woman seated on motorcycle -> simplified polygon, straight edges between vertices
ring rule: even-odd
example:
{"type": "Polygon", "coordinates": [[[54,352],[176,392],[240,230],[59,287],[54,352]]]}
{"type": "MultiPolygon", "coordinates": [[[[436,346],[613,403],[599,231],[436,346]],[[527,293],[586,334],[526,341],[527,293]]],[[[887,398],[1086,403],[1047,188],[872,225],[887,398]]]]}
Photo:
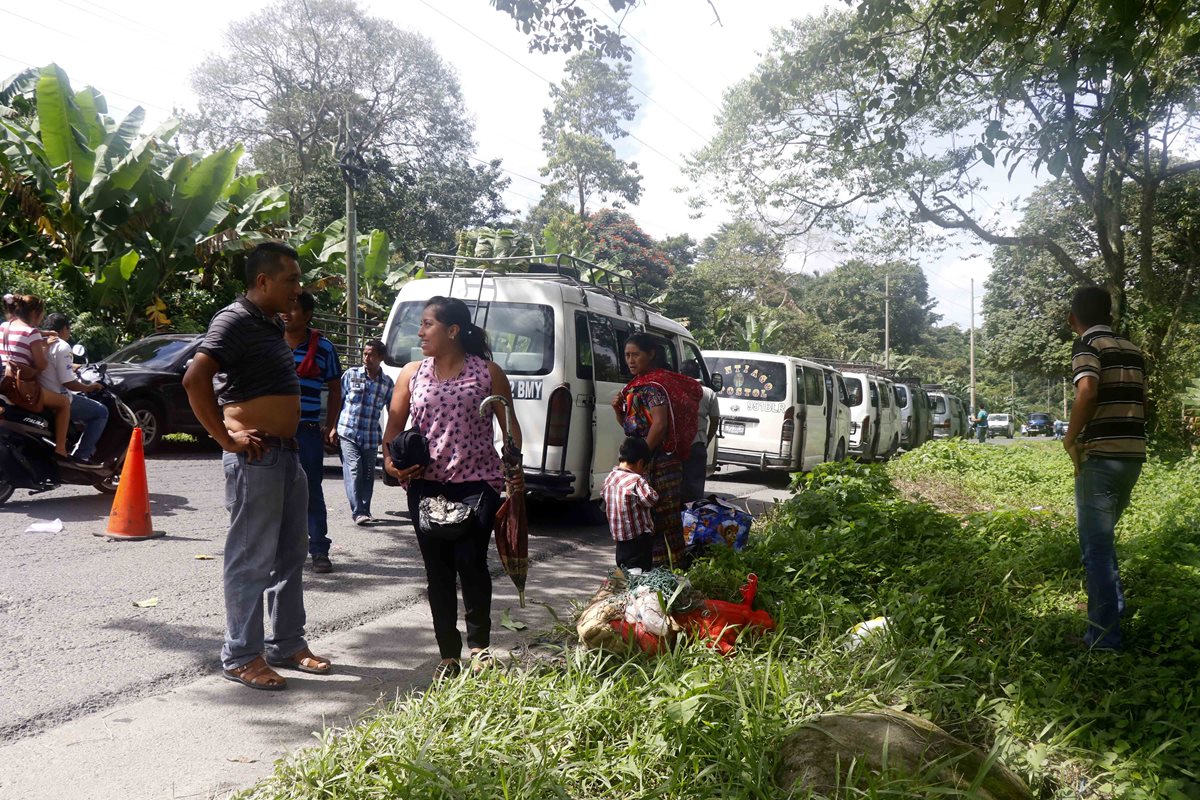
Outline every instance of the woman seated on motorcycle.
{"type": "MultiPolygon", "coordinates": [[[[24,366],[38,373],[47,368],[46,344],[38,327],[44,316],[44,305],[41,299],[32,295],[5,294],[3,299],[6,313],[12,317],[0,326],[0,358],[16,366],[24,366]]],[[[46,409],[54,413],[55,453],[67,459],[66,441],[70,422],[70,396],[42,390],[41,396],[46,409]]]]}

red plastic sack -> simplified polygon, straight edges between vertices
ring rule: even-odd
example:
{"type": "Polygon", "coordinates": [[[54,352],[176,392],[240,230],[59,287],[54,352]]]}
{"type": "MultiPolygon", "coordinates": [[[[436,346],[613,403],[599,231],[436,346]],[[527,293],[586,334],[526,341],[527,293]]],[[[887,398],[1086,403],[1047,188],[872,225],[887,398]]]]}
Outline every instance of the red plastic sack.
{"type": "Polygon", "coordinates": [[[741,591],[743,600],[741,604],[715,600],[704,600],[704,608],[673,616],[691,635],[708,642],[710,646],[727,655],[733,651],[738,635],[743,628],[774,630],[775,626],[773,618],[765,611],[755,611],[752,607],[757,591],[758,581],[757,575],[751,573],[741,591]]]}

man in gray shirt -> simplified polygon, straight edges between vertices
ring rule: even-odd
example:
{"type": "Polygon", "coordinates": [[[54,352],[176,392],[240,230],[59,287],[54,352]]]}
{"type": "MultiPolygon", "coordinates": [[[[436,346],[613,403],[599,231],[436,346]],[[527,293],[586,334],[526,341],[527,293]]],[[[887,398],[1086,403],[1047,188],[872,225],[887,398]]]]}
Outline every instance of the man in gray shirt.
{"type": "Polygon", "coordinates": [[[230,514],[223,573],[227,628],[222,653],[223,677],[255,689],[282,690],[287,682],[271,668],[280,667],[318,674],[331,672],[330,660],[313,655],[304,637],[306,619],[302,581],[308,546],[307,517],[307,479],[300,465],[296,435],[300,419],[300,384],[278,315],[291,307],[299,294],[301,273],[297,251],[279,242],[259,244],[246,258],[246,294],[216,314],[183,380],[191,407],[204,428],[224,450],[225,504],[230,514]],[[263,617],[265,593],[272,626],[272,638],[265,638],[263,617]],[[221,371],[227,377],[218,394],[212,379],[221,371]]]}
{"type": "Polygon", "coordinates": [[[78,380],[73,370],[73,356],[70,345],[71,333],[71,320],[64,314],[56,312],[48,315],[43,322],[43,329],[51,332],[58,338],[48,337],[47,356],[48,366],[37,378],[44,390],[60,394],[71,394],[70,417],[84,423],[84,430],[72,454],[75,459],[82,462],[89,462],[95,452],[96,445],[105,428],[108,418],[108,409],[102,404],[84,395],[104,388],[98,383],[89,383],[78,380]]]}

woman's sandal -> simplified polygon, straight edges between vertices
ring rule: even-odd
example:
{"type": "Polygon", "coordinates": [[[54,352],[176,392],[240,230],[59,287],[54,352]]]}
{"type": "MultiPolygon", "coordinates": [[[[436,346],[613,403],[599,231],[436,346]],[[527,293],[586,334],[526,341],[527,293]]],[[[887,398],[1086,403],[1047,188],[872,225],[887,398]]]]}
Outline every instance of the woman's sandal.
{"type": "Polygon", "coordinates": [[[480,674],[496,666],[497,662],[489,649],[485,648],[471,650],[471,666],[473,674],[480,674]]]}
{"type": "Polygon", "coordinates": [[[263,657],[259,656],[250,662],[240,667],[223,670],[223,677],[228,680],[233,681],[254,689],[269,691],[280,691],[287,688],[286,680],[271,669],[263,657]]]}
{"type": "Polygon", "coordinates": [[[435,667],[432,680],[436,683],[452,679],[458,676],[462,672],[461,662],[456,659],[446,662],[440,663],[435,667]]]}
{"type": "Polygon", "coordinates": [[[307,646],[286,658],[267,658],[266,662],[271,666],[279,668],[292,669],[312,674],[322,675],[331,673],[332,665],[331,660],[314,655],[307,646]]]}

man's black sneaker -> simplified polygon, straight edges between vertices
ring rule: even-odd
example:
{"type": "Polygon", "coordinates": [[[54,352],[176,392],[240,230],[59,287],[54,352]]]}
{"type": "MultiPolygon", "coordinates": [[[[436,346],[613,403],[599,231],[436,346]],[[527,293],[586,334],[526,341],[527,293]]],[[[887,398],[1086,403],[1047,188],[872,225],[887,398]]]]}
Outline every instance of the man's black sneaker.
{"type": "Polygon", "coordinates": [[[315,573],[327,574],[333,572],[333,567],[331,561],[327,555],[312,555],[312,566],[315,573]]]}

